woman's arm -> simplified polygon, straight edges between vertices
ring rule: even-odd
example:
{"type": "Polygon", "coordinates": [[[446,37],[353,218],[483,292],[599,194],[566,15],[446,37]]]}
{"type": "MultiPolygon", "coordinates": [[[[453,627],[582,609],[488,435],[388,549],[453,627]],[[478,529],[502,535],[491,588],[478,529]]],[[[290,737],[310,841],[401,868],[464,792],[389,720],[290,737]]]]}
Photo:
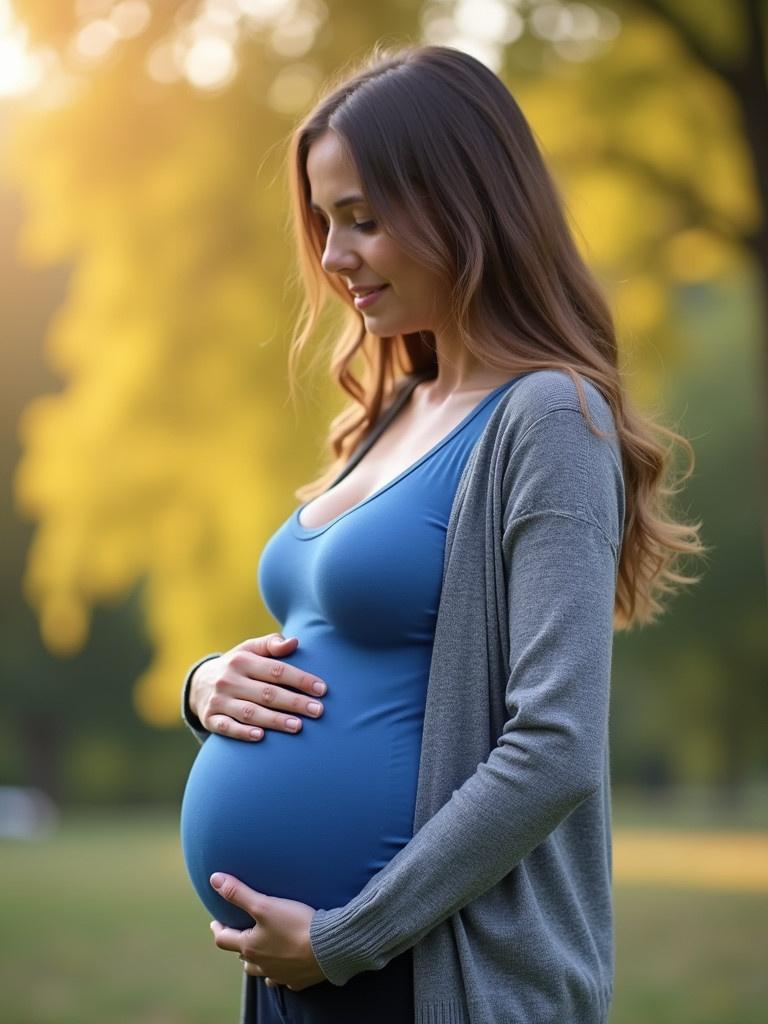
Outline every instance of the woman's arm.
{"type": "MultiPolygon", "coordinates": [[[[360,893],[343,907],[315,912],[309,935],[317,961],[328,979],[339,986],[358,972],[381,968],[456,911],[497,884],[601,783],[606,751],[616,573],[623,508],[623,486],[619,466],[608,444],[591,435],[580,411],[559,408],[535,420],[514,449],[507,468],[510,479],[504,511],[502,544],[505,566],[510,657],[505,696],[507,720],[491,754],[360,893]]],[[[464,686],[472,687],[472,661],[462,666],[464,686]]],[[[461,645],[461,609],[456,608],[456,644],[461,645]]]]}
{"type": "Polygon", "coordinates": [[[222,654],[209,654],[195,662],[188,671],[182,690],[182,719],[202,744],[212,731],[240,741],[256,742],[263,737],[265,728],[295,734],[303,725],[298,715],[306,714],[316,719],[323,714],[324,708],[318,698],[327,692],[327,684],[315,675],[283,660],[294,652],[299,641],[297,637],[284,638],[277,633],[245,640],[222,654]]]}

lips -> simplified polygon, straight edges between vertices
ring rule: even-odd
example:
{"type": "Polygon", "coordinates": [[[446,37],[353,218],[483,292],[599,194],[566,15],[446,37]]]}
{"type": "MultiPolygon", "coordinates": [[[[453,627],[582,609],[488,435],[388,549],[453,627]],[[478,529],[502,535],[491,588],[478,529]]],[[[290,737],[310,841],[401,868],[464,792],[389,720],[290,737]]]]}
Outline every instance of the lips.
{"type": "Polygon", "coordinates": [[[366,291],[365,293],[355,294],[354,301],[355,307],[359,310],[363,310],[377,301],[379,296],[389,285],[383,285],[371,290],[366,291]]]}
{"type": "Polygon", "coordinates": [[[385,285],[368,287],[364,286],[357,286],[350,289],[350,290],[355,297],[362,297],[382,289],[387,286],[385,285]]]}

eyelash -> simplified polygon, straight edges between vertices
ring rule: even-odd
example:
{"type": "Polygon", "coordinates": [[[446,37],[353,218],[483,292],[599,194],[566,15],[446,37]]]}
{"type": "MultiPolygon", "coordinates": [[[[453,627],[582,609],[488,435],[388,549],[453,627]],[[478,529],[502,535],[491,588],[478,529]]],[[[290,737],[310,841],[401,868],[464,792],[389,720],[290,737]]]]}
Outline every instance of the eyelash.
{"type": "MultiPolygon", "coordinates": [[[[377,226],[377,221],[372,220],[361,222],[353,222],[353,225],[356,229],[367,233],[374,230],[377,226]]],[[[328,226],[325,222],[321,220],[320,223],[321,230],[326,234],[328,230],[328,226]]]]}

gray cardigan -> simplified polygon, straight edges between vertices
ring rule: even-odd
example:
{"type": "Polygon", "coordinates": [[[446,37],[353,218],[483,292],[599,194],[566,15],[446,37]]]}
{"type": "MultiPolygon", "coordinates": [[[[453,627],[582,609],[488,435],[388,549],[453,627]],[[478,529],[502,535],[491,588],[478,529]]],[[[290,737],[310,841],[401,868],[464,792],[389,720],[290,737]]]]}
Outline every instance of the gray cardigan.
{"type": "MultiPolygon", "coordinates": [[[[344,906],[315,912],[309,941],[329,982],[340,986],[359,972],[378,969],[412,946],[416,1024],[606,1024],[614,975],[608,726],[615,587],[625,510],[621,452],[610,407],[592,381],[581,377],[592,420],[612,437],[602,441],[588,430],[571,378],[560,370],[536,370],[514,384],[494,410],[462,473],[448,523],[441,592],[428,685],[412,839],[344,906]]],[[[334,483],[349,472],[375,441],[423,375],[415,375],[360,445],[334,483]]],[[[203,658],[188,669],[183,697],[184,718],[202,742],[207,734],[189,710],[186,697],[191,674],[203,658]]]]}

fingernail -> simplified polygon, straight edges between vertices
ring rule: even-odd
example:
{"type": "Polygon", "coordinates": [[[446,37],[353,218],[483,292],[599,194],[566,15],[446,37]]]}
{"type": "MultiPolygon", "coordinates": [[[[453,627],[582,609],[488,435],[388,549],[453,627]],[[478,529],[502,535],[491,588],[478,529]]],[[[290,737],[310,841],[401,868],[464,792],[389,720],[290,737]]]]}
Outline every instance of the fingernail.
{"type": "Polygon", "coordinates": [[[315,682],[312,688],[314,693],[318,695],[322,695],[326,692],[326,687],[324,683],[320,682],[315,682]]]}
{"type": "Polygon", "coordinates": [[[321,703],[313,702],[309,702],[307,706],[308,711],[312,714],[319,714],[322,709],[321,703]]]}
{"type": "Polygon", "coordinates": [[[210,883],[213,887],[217,889],[223,884],[224,878],[224,874],[217,872],[210,876],[210,883]]]}
{"type": "Polygon", "coordinates": [[[286,725],[288,729],[294,730],[298,729],[300,723],[298,719],[294,718],[290,718],[286,720],[286,725]]]}
{"type": "Polygon", "coordinates": [[[262,735],[262,730],[255,728],[251,729],[249,735],[254,739],[260,739],[262,735]]]}

